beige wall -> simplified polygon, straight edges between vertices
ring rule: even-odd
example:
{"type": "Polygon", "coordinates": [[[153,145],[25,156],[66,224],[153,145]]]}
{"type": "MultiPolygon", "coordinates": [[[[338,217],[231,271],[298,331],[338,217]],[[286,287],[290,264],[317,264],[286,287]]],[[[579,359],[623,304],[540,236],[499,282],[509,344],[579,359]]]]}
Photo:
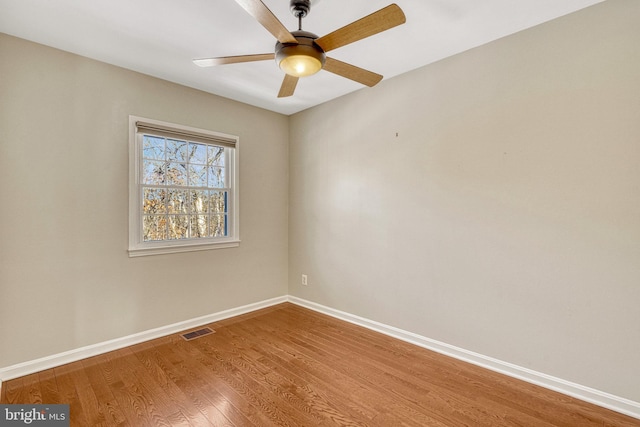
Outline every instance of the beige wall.
{"type": "Polygon", "coordinates": [[[637,401],[640,397],[640,182],[640,6],[637,0],[609,1],[481,47],[292,116],[290,138],[289,290],[290,294],[508,362],[637,401]],[[309,286],[300,286],[300,274],[308,274],[309,286]]]}
{"type": "Polygon", "coordinates": [[[29,360],[287,294],[288,117],[0,34],[0,282],[0,368],[29,360]],[[128,118],[130,114],[238,135],[240,139],[240,162],[241,244],[239,248],[137,258],[128,258],[128,118]]]}

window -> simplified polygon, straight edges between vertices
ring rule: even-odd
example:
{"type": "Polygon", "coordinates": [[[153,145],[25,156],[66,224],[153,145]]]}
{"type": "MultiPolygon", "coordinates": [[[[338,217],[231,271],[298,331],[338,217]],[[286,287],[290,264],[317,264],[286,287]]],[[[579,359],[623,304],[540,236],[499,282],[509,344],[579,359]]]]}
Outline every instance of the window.
{"type": "Polygon", "coordinates": [[[138,256],[239,246],[237,169],[237,154],[238,138],[234,136],[137,117],[130,116],[130,195],[129,256],[138,256]]]}

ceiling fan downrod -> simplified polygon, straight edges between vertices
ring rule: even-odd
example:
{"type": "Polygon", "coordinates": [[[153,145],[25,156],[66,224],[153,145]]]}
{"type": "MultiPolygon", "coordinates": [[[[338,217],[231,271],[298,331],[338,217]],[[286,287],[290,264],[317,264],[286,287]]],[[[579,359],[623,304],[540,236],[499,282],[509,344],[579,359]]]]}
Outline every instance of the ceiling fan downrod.
{"type": "Polygon", "coordinates": [[[302,30],[302,19],[307,16],[310,11],[311,5],[311,0],[290,0],[290,8],[291,12],[298,20],[299,27],[298,30],[302,30]]]}

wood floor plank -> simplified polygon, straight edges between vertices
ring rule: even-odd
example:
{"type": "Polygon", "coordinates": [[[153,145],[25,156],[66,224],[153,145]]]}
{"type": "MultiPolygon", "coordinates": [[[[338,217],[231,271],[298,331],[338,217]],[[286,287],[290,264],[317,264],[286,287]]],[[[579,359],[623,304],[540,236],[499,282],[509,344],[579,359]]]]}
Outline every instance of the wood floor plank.
{"type": "Polygon", "coordinates": [[[216,412],[221,414],[234,425],[241,426],[265,425],[266,418],[258,420],[261,422],[256,422],[255,411],[242,397],[232,389],[228,388],[221,378],[207,369],[208,361],[202,363],[204,357],[194,346],[177,337],[172,343],[162,349],[162,353],[172,364],[167,368],[173,371],[173,375],[177,378],[176,382],[180,387],[188,390],[198,396],[204,397],[202,403],[208,412],[215,408],[214,416],[218,418],[216,412]]]}
{"type": "Polygon", "coordinates": [[[98,411],[96,418],[103,421],[103,425],[110,426],[116,426],[125,424],[126,419],[102,372],[108,359],[104,356],[97,356],[81,361],[82,366],[99,404],[98,411]]]}
{"type": "MultiPolygon", "coordinates": [[[[321,426],[325,425],[327,421],[337,418],[340,414],[335,409],[318,395],[314,395],[293,381],[290,373],[283,375],[271,366],[266,365],[262,363],[263,355],[252,348],[250,339],[233,331],[228,327],[220,332],[220,337],[228,338],[221,342],[222,346],[227,340],[236,344],[232,347],[226,346],[217,348],[229,351],[236,359],[241,361],[248,374],[256,378],[260,378],[265,387],[272,393],[279,395],[292,406],[307,416],[311,418],[310,422],[314,425],[321,426]]],[[[215,345],[219,345],[216,340],[215,345]]],[[[336,422],[331,422],[332,426],[336,422]]]]}
{"type": "MultiPolygon", "coordinates": [[[[476,395],[465,395],[441,387],[437,389],[438,393],[431,393],[436,387],[431,381],[422,381],[395,361],[377,357],[370,357],[360,361],[355,369],[347,363],[339,367],[345,372],[351,372],[355,379],[359,381],[364,381],[379,389],[384,389],[388,392],[407,401],[406,405],[416,412],[428,415],[425,406],[432,407],[436,404],[448,404],[457,418],[457,422],[462,423],[474,421],[483,425],[493,425],[500,421],[496,412],[489,413],[482,408],[471,404],[476,395]],[[429,405],[424,405],[428,399],[430,401],[429,405]],[[445,396],[444,400],[439,398],[445,396]]],[[[336,341],[315,330],[313,334],[308,333],[303,327],[295,337],[305,343],[317,354],[322,353],[327,354],[331,352],[339,361],[347,359],[357,348],[347,339],[341,348],[334,348],[331,343],[336,341]]]]}
{"type": "MultiPolygon", "coordinates": [[[[373,387],[369,384],[353,379],[351,371],[347,369],[337,370],[337,366],[341,363],[339,359],[322,359],[328,354],[318,352],[313,349],[309,350],[296,339],[292,339],[292,330],[285,333],[281,330],[270,329],[271,325],[253,325],[256,330],[261,329],[265,331],[263,344],[275,346],[272,350],[281,352],[287,362],[289,369],[299,372],[303,372],[311,376],[307,379],[311,383],[321,381],[325,389],[341,391],[341,400],[350,401],[353,409],[360,414],[358,418],[369,425],[398,425],[402,423],[393,413],[387,413],[383,408],[389,404],[387,389],[379,387],[373,387]],[[271,336],[284,336],[285,338],[277,342],[272,340],[269,342],[271,336]],[[335,387],[335,384],[340,384],[340,387],[335,387]]],[[[347,363],[353,364],[353,360],[348,359],[347,363]]],[[[435,422],[432,417],[429,422],[435,422]]]]}
{"type": "Polygon", "coordinates": [[[37,404],[43,404],[42,396],[42,392],[40,388],[39,373],[34,373],[23,378],[23,387],[25,387],[24,395],[26,394],[28,400],[37,404]]]}
{"type": "MultiPolygon", "coordinates": [[[[387,398],[389,394],[394,392],[393,385],[389,388],[390,383],[384,383],[383,376],[388,376],[389,372],[387,366],[378,366],[374,367],[366,365],[367,359],[360,359],[358,364],[354,365],[349,353],[343,351],[342,347],[348,344],[349,339],[344,340],[341,347],[331,346],[324,346],[318,342],[315,332],[311,335],[305,331],[308,327],[302,323],[301,327],[287,332],[288,339],[291,345],[295,346],[301,353],[319,360],[323,360],[324,365],[332,370],[338,370],[361,386],[365,383],[368,388],[381,394],[387,398]]],[[[421,389],[417,390],[413,387],[405,387],[398,383],[402,389],[400,393],[404,397],[418,394],[427,399],[429,390],[421,389]]],[[[299,324],[300,319],[289,319],[294,324],[299,324]]]]}
{"type": "Polygon", "coordinates": [[[196,387],[191,386],[191,382],[181,381],[182,376],[171,366],[171,362],[163,358],[158,346],[152,343],[144,343],[136,346],[134,353],[149,374],[165,392],[175,408],[179,410],[191,425],[204,425],[227,426],[232,425],[215,407],[211,408],[205,403],[205,399],[198,395],[196,387]]]}
{"type": "Polygon", "coordinates": [[[118,351],[120,354],[116,361],[121,370],[126,367],[129,374],[123,378],[127,388],[140,394],[140,398],[144,400],[147,407],[147,413],[152,414],[150,422],[154,425],[161,425],[166,422],[170,425],[189,425],[186,414],[184,414],[167,393],[167,389],[160,386],[147,371],[144,366],[134,354],[132,348],[126,348],[118,351]]]}
{"type": "Polygon", "coordinates": [[[47,403],[56,401],[60,401],[54,369],[48,369],[38,373],[38,376],[42,398],[43,403],[47,403]]]}
{"type": "Polygon", "coordinates": [[[70,363],[54,368],[57,386],[59,394],[60,402],[46,402],[49,403],[65,403],[70,405],[70,417],[72,426],[78,426],[91,425],[90,419],[94,415],[86,412],[91,409],[84,407],[81,400],[76,387],[78,378],[74,375],[77,370],[82,369],[81,363],[70,363]]]}
{"type": "Polygon", "coordinates": [[[127,355],[124,349],[105,354],[107,360],[104,363],[105,368],[103,373],[118,404],[130,425],[134,426],[138,425],[143,426],[170,426],[170,424],[163,415],[160,414],[156,406],[155,402],[158,397],[158,393],[150,392],[144,384],[138,383],[134,380],[134,371],[130,365],[124,360],[127,355]]]}
{"type": "Polygon", "coordinates": [[[262,382],[258,381],[246,371],[242,361],[222,352],[216,347],[207,345],[205,339],[196,342],[200,351],[216,363],[216,370],[226,383],[249,400],[251,404],[270,418],[271,422],[280,425],[298,426],[303,425],[314,425],[312,420],[307,417],[296,408],[290,404],[279,395],[270,393],[262,382]]]}
{"type": "Polygon", "coordinates": [[[31,403],[20,398],[21,394],[23,390],[23,381],[22,376],[18,378],[7,381],[2,382],[2,399],[1,403],[9,404],[24,403],[31,403]]]}
{"type": "Polygon", "coordinates": [[[244,394],[242,389],[238,391],[227,383],[224,377],[213,362],[204,354],[191,344],[177,340],[175,343],[174,350],[183,354],[184,358],[180,366],[185,370],[194,369],[190,373],[190,377],[196,381],[194,377],[198,377],[204,380],[200,385],[202,391],[208,395],[228,418],[238,410],[247,420],[249,425],[261,426],[274,424],[267,414],[263,413],[259,406],[255,406],[244,394]]]}
{"type": "Polygon", "coordinates": [[[176,334],[2,383],[0,403],[70,403],[71,426],[208,426],[231,427],[294,426],[328,427],[333,426],[374,427],[404,426],[419,427],[504,427],[595,426],[640,427],[640,421],[537,386],[486,370],[292,304],[287,303],[210,324],[215,333],[187,341],[176,334]]]}
{"type": "Polygon", "coordinates": [[[41,403],[42,401],[40,388],[39,387],[38,374],[33,374],[2,383],[2,394],[4,395],[2,403],[14,404],[27,403],[41,403]]]}
{"type": "MultiPolygon", "coordinates": [[[[230,346],[225,344],[229,336],[223,332],[216,337],[215,341],[212,340],[211,345],[219,352],[222,357],[231,362],[237,371],[236,375],[248,377],[255,383],[259,382],[266,391],[271,394],[277,395],[281,400],[285,401],[300,412],[307,412],[304,404],[287,390],[279,381],[279,379],[275,379],[272,372],[267,372],[259,365],[255,363],[255,356],[251,348],[242,346],[238,336],[234,336],[234,345],[230,346]],[[225,340],[218,340],[217,338],[225,338],[225,340]]],[[[315,420],[315,425],[321,425],[322,419],[315,420]]]]}

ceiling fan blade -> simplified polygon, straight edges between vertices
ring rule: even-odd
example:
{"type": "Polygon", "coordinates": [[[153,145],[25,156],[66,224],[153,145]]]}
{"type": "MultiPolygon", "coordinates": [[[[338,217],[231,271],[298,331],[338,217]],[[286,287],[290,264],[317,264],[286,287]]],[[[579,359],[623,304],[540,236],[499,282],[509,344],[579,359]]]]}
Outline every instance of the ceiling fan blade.
{"type": "Polygon", "coordinates": [[[389,29],[406,22],[406,18],[401,8],[395,4],[390,5],[356,21],[315,40],[315,42],[326,52],[349,44],[389,29]]]}
{"type": "Polygon", "coordinates": [[[194,59],[193,63],[201,67],[207,67],[219,65],[232,64],[237,63],[258,61],[267,60],[272,60],[276,57],[274,53],[269,53],[265,54],[261,54],[245,55],[222,57],[210,58],[194,59]]]}
{"type": "Polygon", "coordinates": [[[278,98],[293,96],[297,84],[299,79],[298,77],[292,76],[286,73],[282,85],[278,94],[278,98]]]}
{"type": "Polygon", "coordinates": [[[261,0],[235,0],[242,7],[251,15],[281,43],[297,43],[296,39],[261,0]]]}
{"type": "Polygon", "coordinates": [[[323,69],[333,73],[360,83],[370,87],[374,86],[382,80],[383,76],[344,62],[331,58],[327,57],[323,69]]]}

